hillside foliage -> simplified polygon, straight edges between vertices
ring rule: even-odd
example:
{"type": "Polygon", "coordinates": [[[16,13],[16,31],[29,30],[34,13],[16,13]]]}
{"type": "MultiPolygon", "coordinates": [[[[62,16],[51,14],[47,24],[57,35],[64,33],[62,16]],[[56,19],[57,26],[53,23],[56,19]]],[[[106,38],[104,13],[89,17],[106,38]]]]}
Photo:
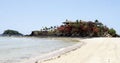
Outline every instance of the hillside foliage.
{"type": "Polygon", "coordinates": [[[116,36],[116,31],[112,28],[110,29],[105,25],[97,20],[93,21],[87,21],[79,20],[73,21],[65,20],[67,21],[63,22],[63,24],[59,26],[53,26],[52,28],[52,26],[48,28],[49,27],[45,27],[39,31],[34,31],[30,34],[33,36],[35,35],[36,36],[46,36],[44,35],[48,36],[47,35],[51,36],[49,35],[56,36],[62,36],[77,37],[101,37],[112,36],[116,36]]]}

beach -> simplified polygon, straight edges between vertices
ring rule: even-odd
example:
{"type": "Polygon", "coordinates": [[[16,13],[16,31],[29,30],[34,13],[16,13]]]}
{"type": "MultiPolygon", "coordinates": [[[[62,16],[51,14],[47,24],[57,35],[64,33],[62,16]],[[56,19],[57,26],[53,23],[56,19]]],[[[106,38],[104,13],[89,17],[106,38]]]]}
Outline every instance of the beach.
{"type": "Polygon", "coordinates": [[[73,50],[67,53],[65,53],[53,58],[51,56],[51,60],[50,58],[47,60],[41,62],[40,60],[36,61],[36,63],[119,63],[120,61],[120,53],[119,55],[120,51],[120,38],[92,38],[88,39],[84,39],[80,41],[84,43],[82,46],[75,50],[73,50]]]}

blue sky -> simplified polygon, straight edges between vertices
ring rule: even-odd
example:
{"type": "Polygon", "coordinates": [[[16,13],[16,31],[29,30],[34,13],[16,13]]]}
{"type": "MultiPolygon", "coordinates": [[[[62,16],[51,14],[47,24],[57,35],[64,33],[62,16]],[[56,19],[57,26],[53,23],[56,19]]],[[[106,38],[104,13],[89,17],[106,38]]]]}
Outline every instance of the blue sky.
{"type": "Polygon", "coordinates": [[[0,33],[4,33],[2,32],[7,29],[11,29],[16,30],[24,34],[30,34],[32,30],[38,30],[44,26],[54,26],[62,24],[62,22],[66,20],[66,19],[75,21],[75,20],[79,19],[80,20],[93,21],[97,19],[101,22],[108,26],[108,27],[113,28],[118,31],[117,32],[119,35],[120,33],[120,4],[120,0],[0,0],[0,33]]]}

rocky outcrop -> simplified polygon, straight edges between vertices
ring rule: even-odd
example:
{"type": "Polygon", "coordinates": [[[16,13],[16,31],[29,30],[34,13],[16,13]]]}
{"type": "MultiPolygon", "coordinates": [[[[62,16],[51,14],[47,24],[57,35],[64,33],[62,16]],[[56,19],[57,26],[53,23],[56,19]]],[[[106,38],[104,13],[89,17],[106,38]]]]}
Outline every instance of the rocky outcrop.
{"type": "Polygon", "coordinates": [[[31,31],[33,32],[29,35],[32,36],[47,36],[48,34],[48,32],[46,31],[31,31]]]}

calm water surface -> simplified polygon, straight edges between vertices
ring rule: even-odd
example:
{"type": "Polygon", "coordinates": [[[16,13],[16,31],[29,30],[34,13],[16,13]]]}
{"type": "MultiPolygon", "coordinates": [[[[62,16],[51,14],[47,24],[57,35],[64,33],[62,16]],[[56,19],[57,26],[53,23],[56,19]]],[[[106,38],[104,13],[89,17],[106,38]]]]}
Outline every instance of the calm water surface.
{"type": "Polygon", "coordinates": [[[22,61],[26,59],[28,59],[32,57],[34,57],[38,55],[42,55],[42,54],[50,52],[55,50],[58,49],[72,45],[76,43],[77,42],[68,42],[61,40],[56,40],[44,38],[23,38],[7,37],[0,37],[0,63],[14,63],[22,61]]]}

